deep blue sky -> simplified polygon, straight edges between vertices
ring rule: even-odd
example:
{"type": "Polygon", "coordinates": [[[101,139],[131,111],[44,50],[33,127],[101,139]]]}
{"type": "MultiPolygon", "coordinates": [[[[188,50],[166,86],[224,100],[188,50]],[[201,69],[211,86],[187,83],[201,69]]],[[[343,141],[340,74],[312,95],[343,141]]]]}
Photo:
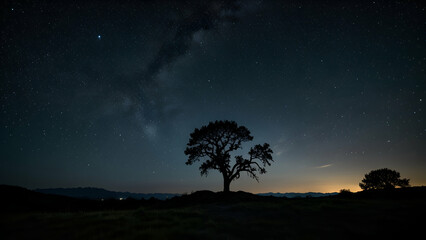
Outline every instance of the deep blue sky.
{"type": "Polygon", "coordinates": [[[146,192],[189,192],[202,189],[222,190],[221,175],[212,172],[207,178],[199,176],[198,166],[186,166],[184,150],[193,129],[215,120],[233,120],[249,129],[254,137],[253,143],[245,145],[246,152],[252,144],[267,142],[273,147],[275,161],[258,183],[244,176],[231,185],[231,189],[256,192],[331,191],[347,188],[356,191],[364,174],[374,169],[386,167],[397,170],[414,185],[426,185],[426,130],[425,123],[426,79],[425,4],[420,1],[261,1],[156,2],[122,1],[55,1],[41,3],[30,1],[7,1],[1,5],[0,159],[0,183],[34,188],[91,186],[123,191],[146,192]]]}

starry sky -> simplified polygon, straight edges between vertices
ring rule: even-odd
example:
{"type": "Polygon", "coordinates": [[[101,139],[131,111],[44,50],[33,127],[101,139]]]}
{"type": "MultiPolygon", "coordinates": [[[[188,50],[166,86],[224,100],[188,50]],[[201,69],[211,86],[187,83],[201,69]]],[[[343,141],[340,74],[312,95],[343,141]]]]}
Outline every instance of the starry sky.
{"type": "Polygon", "coordinates": [[[182,193],[205,189],[216,191],[222,190],[222,176],[212,171],[208,177],[201,177],[197,164],[187,167],[184,152],[191,131],[215,120],[233,120],[249,129],[254,137],[253,141],[242,146],[247,152],[253,144],[269,143],[274,152],[274,163],[260,179],[259,183],[245,175],[231,184],[231,189],[253,192],[333,192],[344,188],[359,191],[358,183],[369,170],[386,167],[399,171],[402,177],[411,178],[411,185],[426,185],[426,115],[424,107],[426,100],[426,4],[421,1],[214,1],[1,1],[0,96],[0,183],[33,188],[68,187],[100,187],[117,191],[182,193]]]}

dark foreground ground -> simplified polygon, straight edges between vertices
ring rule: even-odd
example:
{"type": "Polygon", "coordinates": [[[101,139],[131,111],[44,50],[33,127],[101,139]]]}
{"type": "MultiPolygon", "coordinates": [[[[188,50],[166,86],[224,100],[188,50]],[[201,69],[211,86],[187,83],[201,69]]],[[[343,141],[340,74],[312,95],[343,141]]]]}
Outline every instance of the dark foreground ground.
{"type": "Polygon", "coordinates": [[[344,196],[321,198],[287,199],[255,196],[247,193],[237,192],[226,196],[222,193],[200,192],[166,201],[118,201],[105,202],[83,201],[47,195],[34,195],[28,192],[21,196],[19,201],[3,201],[0,222],[1,239],[411,239],[424,237],[424,231],[426,220],[426,187],[405,189],[397,189],[393,192],[351,194],[344,196]],[[51,207],[42,205],[47,201],[51,207]]]}

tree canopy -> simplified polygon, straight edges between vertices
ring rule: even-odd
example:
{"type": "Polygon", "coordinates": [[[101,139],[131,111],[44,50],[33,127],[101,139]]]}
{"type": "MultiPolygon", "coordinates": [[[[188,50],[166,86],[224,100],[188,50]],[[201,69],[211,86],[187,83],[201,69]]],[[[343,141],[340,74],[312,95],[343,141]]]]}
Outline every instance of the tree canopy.
{"type": "Polygon", "coordinates": [[[364,178],[359,185],[363,190],[382,189],[392,189],[396,187],[408,187],[409,185],[409,179],[405,178],[401,179],[400,177],[400,173],[394,170],[391,170],[387,168],[373,170],[369,173],[367,175],[366,173],[364,178]]]}
{"type": "Polygon", "coordinates": [[[230,188],[230,183],[240,177],[241,173],[245,172],[252,178],[259,181],[259,174],[266,174],[265,167],[273,162],[272,155],[272,151],[267,143],[256,145],[249,150],[247,158],[241,155],[234,156],[234,160],[231,159],[231,153],[236,150],[241,148],[241,144],[253,140],[249,130],[243,126],[238,126],[235,121],[220,121],[210,122],[207,126],[203,126],[199,129],[197,128],[190,134],[190,138],[186,148],[185,153],[188,157],[186,164],[191,165],[198,161],[203,161],[199,168],[202,175],[208,175],[209,170],[217,170],[222,174],[224,182],[223,192],[229,192],[230,188]]]}

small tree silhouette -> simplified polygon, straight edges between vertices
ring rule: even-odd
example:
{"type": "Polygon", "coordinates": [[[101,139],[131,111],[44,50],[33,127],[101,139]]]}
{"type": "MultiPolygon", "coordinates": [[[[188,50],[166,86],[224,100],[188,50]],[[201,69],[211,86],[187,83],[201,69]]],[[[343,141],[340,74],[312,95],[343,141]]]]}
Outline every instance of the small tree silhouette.
{"type": "Polygon", "coordinates": [[[409,183],[409,179],[405,178],[404,179],[400,179],[400,173],[395,171],[396,170],[391,170],[387,168],[383,168],[383,169],[372,170],[369,174],[365,174],[364,180],[363,178],[362,181],[359,185],[363,190],[380,189],[392,189],[398,186],[401,187],[406,187],[410,186],[409,183]]]}
{"type": "Polygon", "coordinates": [[[262,174],[266,173],[266,165],[270,165],[272,161],[272,151],[267,143],[255,145],[248,153],[248,159],[240,155],[235,156],[235,163],[231,167],[231,157],[230,153],[235,150],[240,149],[242,143],[253,140],[249,130],[243,126],[238,126],[236,122],[232,121],[217,121],[211,122],[206,126],[203,126],[199,129],[196,128],[191,134],[185,153],[188,157],[186,164],[191,166],[195,161],[205,160],[199,168],[202,175],[207,175],[210,169],[218,170],[222,174],[224,182],[223,192],[230,192],[230,183],[239,178],[241,173],[246,172],[252,178],[259,182],[258,174],[262,174]]]}

